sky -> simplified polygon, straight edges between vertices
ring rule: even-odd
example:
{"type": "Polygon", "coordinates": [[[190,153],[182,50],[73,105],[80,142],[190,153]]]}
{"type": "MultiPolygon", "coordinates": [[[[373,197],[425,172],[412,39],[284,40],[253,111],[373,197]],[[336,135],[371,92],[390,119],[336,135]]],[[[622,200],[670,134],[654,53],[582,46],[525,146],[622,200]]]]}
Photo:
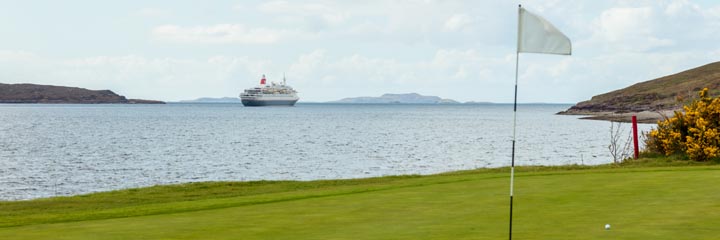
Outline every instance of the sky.
{"type": "Polygon", "coordinates": [[[347,97],[376,96],[386,93],[418,93],[463,101],[513,102],[518,4],[551,22],[571,39],[574,48],[571,56],[520,53],[518,102],[575,103],[596,95],[720,60],[720,1],[658,0],[566,0],[491,1],[463,0],[272,1],[89,1],[10,1],[0,0],[0,83],[31,83],[111,90],[126,97],[172,101],[209,97],[236,97],[244,89],[258,85],[260,77],[265,74],[269,81],[280,82],[284,73],[289,84],[297,90],[302,102],[332,101],[347,97]]]}

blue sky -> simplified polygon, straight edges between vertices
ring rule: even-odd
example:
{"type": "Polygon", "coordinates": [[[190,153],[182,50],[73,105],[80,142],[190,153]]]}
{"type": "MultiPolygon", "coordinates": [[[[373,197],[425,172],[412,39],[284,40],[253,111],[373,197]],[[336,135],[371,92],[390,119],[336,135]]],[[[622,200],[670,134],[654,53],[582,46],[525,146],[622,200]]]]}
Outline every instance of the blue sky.
{"type": "MultiPolygon", "coordinates": [[[[261,75],[266,74],[271,81],[280,81],[284,71],[290,84],[300,92],[301,101],[328,101],[348,97],[413,92],[465,101],[512,102],[516,40],[517,2],[505,1],[242,1],[71,1],[0,1],[0,82],[48,84],[112,90],[128,97],[173,101],[203,97],[237,96],[242,89],[256,85],[261,75]]],[[[519,102],[549,102],[572,103],[588,99],[592,96],[640,82],[720,60],[720,3],[713,1],[662,0],[588,1],[521,1],[528,10],[550,20],[573,41],[573,56],[520,54],[519,102]]]]}

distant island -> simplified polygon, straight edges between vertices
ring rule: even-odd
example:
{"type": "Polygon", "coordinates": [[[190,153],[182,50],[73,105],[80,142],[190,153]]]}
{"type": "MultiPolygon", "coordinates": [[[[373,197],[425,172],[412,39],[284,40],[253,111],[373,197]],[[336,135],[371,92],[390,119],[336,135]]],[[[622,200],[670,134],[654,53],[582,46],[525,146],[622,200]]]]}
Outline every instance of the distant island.
{"type": "Polygon", "coordinates": [[[589,100],[578,103],[567,110],[557,114],[574,115],[591,115],[585,119],[628,121],[632,115],[638,115],[639,122],[653,123],[663,118],[663,115],[671,116],[673,111],[682,110],[683,104],[692,101],[700,90],[707,87],[711,96],[717,96],[720,92],[720,62],[715,62],[703,66],[655,79],[635,84],[625,88],[594,96],[589,100]]]}
{"type": "Polygon", "coordinates": [[[204,98],[200,98],[192,100],[182,100],[178,102],[185,103],[241,103],[240,99],[236,97],[223,97],[219,98],[203,97],[204,98]]]}
{"type": "MultiPolygon", "coordinates": [[[[495,104],[491,102],[479,102],[471,101],[462,103],[451,99],[445,99],[435,96],[427,96],[416,93],[398,94],[387,93],[379,97],[365,97],[345,98],[336,101],[322,102],[304,102],[307,103],[336,103],[359,104],[465,104],[469,105],[474,104],[480,105],[487,104],[495,104]]],[[[181,100],[177,103],[241,103],[240,98],[234,97],[221,97],[217,98],[211,97],[202,97],[192,100],[181,100]]]]}
{"type": "Polygon", "coordinates": [[[60,86],[29,84],[4,84],[0,83],[0,103],[52,103],[59,104],[63,103],[82,104],[100,104],[104,103],[123,104],[165,104],[161,101],[137,99],[128,99],[109,90],[90,90],[82,88],[60,86]]]}
{"type": "Polygon", "coordinates": [[[392,94],[388,93],[383,95],[379,97],[365,97],[345,98],[340,100],[328,102],[331,103],[353,103],[376,104],[460,104],[460,102],[450,99],[444,99],[437,96],[426,96],[416,93],[396,94],[392,94]]]}
{"type": "Polygon", "coordinates": [[[473,101],[470,101],[462,103],[464,104],[471,105],[475,104],[478,105],[482,105],[495,104],[497,103],[491,102],[481,102],[473,101]]]}

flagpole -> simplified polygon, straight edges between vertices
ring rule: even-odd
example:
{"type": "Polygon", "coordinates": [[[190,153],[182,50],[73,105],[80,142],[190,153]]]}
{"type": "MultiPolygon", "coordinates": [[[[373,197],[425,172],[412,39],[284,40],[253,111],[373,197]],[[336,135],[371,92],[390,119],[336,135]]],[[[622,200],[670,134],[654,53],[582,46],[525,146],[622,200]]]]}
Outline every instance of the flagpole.
{"type": "Polygon", "coordinates": [[[515,80],[514,94],[513,117],[513,126],[512,147],[511,162],[510,185],[510,202],[509,225],[509,239],[512,239],[513,210],[513,201],[514,179],[514,164],[515,156],[516,134],[517,106],[518,73],[519,57],[520,30],[521,16],[520,12],[521,10],[521,5],[519,5],[518,10],[518,32],[517,39],[518,43],[516,46],[516,57],[515,80]]]}

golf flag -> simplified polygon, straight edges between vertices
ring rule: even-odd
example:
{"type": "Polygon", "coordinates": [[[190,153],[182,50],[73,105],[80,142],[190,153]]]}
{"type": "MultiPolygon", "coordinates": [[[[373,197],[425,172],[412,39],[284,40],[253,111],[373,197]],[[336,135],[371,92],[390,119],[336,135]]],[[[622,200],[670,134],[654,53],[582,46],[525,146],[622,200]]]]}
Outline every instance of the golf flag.
{"type": "Polygon", "coordinates": [[[570,39],[561,32],[545,19],[528,11],[521,7],[519,9],[518,43],[517,52],[555,54],[566,55],[570,55],[572,50],[570,39]]]}
{"type": "Polygon", "coordinates": [[[552,54],[570,55],[572,50],[570,40],[561,32],[545,19],[526,10],[519,5],[518,24],[518,33],[516,57],[515,80],[515,93],[513,109],[513,125],[510,180],[510,190],[509,239],[512,240],[513,212],[514,182],[515,150],[516,143],[517,109],[518,69],[520,52],[552,54]]]}

